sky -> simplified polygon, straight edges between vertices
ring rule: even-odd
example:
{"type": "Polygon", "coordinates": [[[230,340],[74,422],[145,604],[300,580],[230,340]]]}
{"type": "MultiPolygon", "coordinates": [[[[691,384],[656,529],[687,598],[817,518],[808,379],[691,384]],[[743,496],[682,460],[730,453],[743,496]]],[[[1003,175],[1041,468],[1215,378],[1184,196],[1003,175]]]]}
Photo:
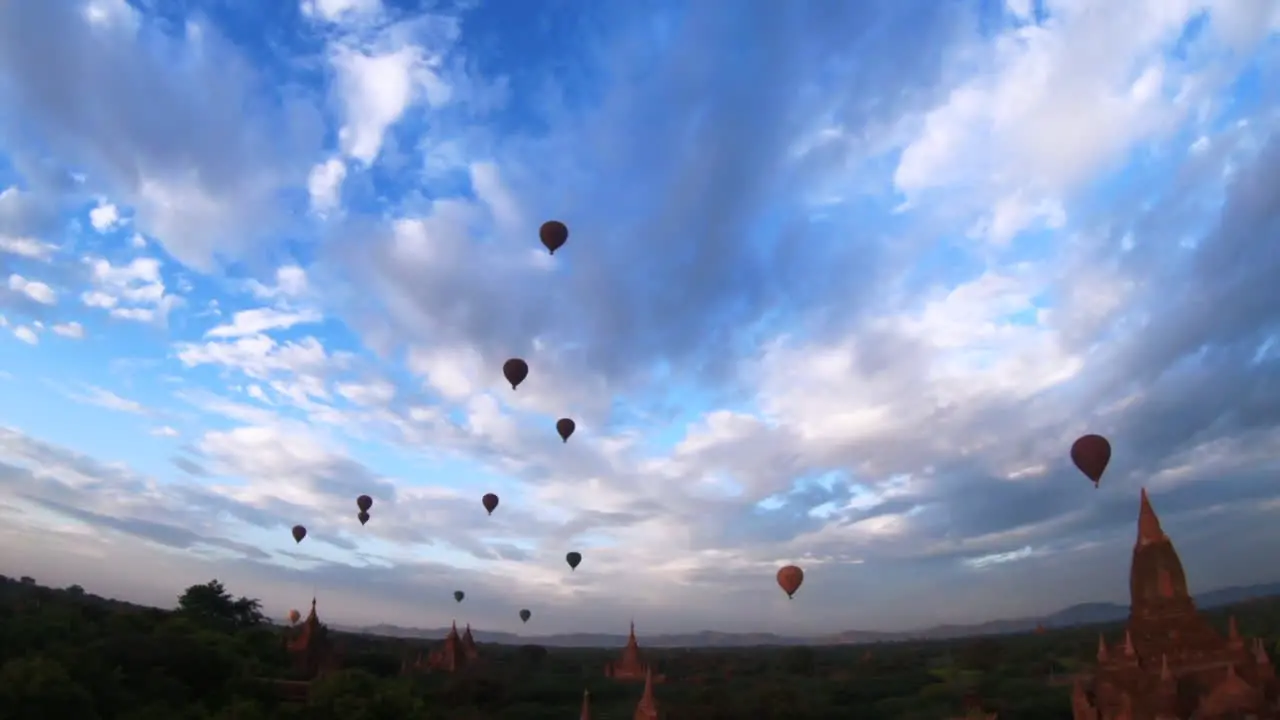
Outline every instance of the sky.
{"type": "Polygon", "coordinates": [[[0,4],[0,573],[169,607],[185,586],[215,578],[278,617],[317,596],[323,618],[343,624],[448,625],[524,633],[623,632],[633,617],[641,632],[895,630],[1047,613],[1079,601],[1124,601],[1140,488],[1145,487],[1185,562],[1193,592],[1280,579],[1256,560],[1280,546],[1280,3],[1273,0],[983,0],[524,2],[368,0],[54,0],[0,4]],[[1115,455],[1099,490],[1069,463],[1070,442],[1089,431],[1110,437],[1115,455]],[[552,257],[538,243],[538,225],[554,217],[570,227],[569,243],[552,257]],[[805,585],[791,602],[774,584],[778,567],[802,565],[805,585]],[[528,360],[529,379],[513,392],[500,371],[509,356],[528,360]],[[356,521],[358,494],[375,499],[368,525],[356,521]],[[554,430],[565,415],[578,423],[568,444],[554,430]],[[480,505],[486,491],[502,497],[491,518],[480,505]]]}

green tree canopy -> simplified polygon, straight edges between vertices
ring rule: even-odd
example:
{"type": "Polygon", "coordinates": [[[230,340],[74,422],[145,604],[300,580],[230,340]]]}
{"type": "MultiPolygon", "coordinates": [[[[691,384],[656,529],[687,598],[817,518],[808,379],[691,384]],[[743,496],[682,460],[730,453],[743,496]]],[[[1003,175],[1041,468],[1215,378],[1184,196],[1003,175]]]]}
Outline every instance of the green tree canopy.
{"type": "Polygon", "coordinates": [[[244,597],[234,598],[217,579],[204,584],[191,586],[183,592],[178,601],[179,609],[182,613],[200,622],[231,625],[238,628],[250,627],[260,625],[264,620],[259,600],[244,597]]]}

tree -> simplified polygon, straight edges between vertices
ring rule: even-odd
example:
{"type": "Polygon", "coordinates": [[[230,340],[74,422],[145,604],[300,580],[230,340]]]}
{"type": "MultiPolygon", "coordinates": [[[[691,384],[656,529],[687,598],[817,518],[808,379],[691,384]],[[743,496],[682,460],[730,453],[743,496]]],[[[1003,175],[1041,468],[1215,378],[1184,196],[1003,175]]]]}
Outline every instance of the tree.
{"type": "Polygon", "coordinates": [[[179,599],[178,603],[180,612],[202,622],[218,624],[229,624],[238,628],[250,627],[260,625],[265,619],[258,600],[242,597],[235,599],[217,579],[201,585],[194,585],[186,589],[179,599]]]}
{"type": "Polygon", "coordinates": [[[0,670],[0,707],[4,707],[3,716],[15,720],[34,720],[46,718],[97,718],[92,698],[85,689],[74,681],[59,662],[41,657],[9,660],[0,670]]]}

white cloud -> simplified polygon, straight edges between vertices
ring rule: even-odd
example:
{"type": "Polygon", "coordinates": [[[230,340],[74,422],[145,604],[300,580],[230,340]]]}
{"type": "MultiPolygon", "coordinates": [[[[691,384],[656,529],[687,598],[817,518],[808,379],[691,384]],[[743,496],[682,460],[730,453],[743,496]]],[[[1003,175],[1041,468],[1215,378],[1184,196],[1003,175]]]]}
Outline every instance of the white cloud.
{"type": "Polygon", "coordinates": [[[345,163],[340,158],[332,158],[313,167],[307,182],[312,211],[321,216],[326,216],[339,207],[341,188],[347,172],[345,163]]]}
{"type": "Polygon", "coordinates": [[[29,327],[19,325],[12,330],[14,336],[23,342],[32,345],[37,345],[39,341],[37,334],[29,327]]]}
{"type": "Polygon", "coordinates": [[[8,287],[11,291],[20,293],[38,303],[45,305],[54,305],[57,301],[57,293],[45,283],[29,280],[17,274],[11,274],[8,279],[8,287]]]}
{"type": "Polygon", "coordinates": [[[317,312],[309,310],[294,312],[286,312],[270,308],[259,308],[234,313],[230,323],[218,326],[206,332],[205,337],[224,338],[233,338],[257,335],[268,331],[288,329],[297,325],[319,322],[323,317],[317,312]]]}
{"type": "Polygon", "coordinates": [[[116,228],[121,222],[121,220],[118,209],[115,205],[104,201],[99,201],[98,205],[90,211],[89,216],[91,225],[98,233],[106,233],[116,228]]]}
{"type": "Polygon", "coordinates": [[[54,324],[51,329],[54,333],[63,337],[75,339],[82,339],[84,336],[84,327],[78,322],[71,321],[66,323],[54,324]]]}
{"type": "Polygon", "coordinates": [[[305,16],[331,22],[354,19],[378,15],[382,11],[381,0],[303,0],[300,5],[301,10],[305,16]]]}
{"type": "Polygon", "coordinates": [[[149,414],[149,410],[139,402],[123,397],[106,389],[94,386],[85,386],[84,393],[70,393],[69,396],[76,401],[120,412],[143,415],[149,414]]]}
{"type": "Polygon", "coordinates": [[[344,112],[345,121],[339,133],[339,142],[344,153],[367,166],[373,163],[381,153],[385,132],[397,122],[420,95],[434,108],[450,101],[452,88],[439,74],[442,60],[416,45],[404,44],[384,52],[372,52],[355,46],[340,44],[331,49],[331,61],[337,74],[337,85],[344,112]]]}
{"type": "Polygon", "coordinates": [[[286,265],[276,269],[274,286],[267,286],[255,280],[249,281],[248,286],[254,296],[264,300],[284,300],[297,299],[307,294],[309,287],[306,271],[302,268],[295,265],[286,265]]]}
{"type": "Polygon", "coordinates": [[[130,239],[130,246],[135,249],[145,249],[147,245],[146,239],[139,233],[134,233],[130,239]]]}
{"type": "Polygon", "coordinates": [[[151,435],[159,437],[165,437],[172,438],[177,437],[181,434],[175,429],[170,426],[160,426],[152,429],[150,432],[151,435]]]}
{"type": "Polygon", "coordinates": [[[158,259],[147,257],[134,258],[128,265],[113,265],[110,261],[100,258],[90,258],[86,260],[91,272],[91,277],[94,289],[81,294],[81,300],[86,306],[109,310],[111,317],[145,323],[165,324],[172,309],[182,304],[183,300],[180,296],[168,292],[161,274],[161,265],[158,259]]]}
{"type": "Polygon", "coordinates": [[[8,254],[38,260],[48,261],[57,247],[28,237],[13,237],[0,235],[0,253],[8,254]]]}

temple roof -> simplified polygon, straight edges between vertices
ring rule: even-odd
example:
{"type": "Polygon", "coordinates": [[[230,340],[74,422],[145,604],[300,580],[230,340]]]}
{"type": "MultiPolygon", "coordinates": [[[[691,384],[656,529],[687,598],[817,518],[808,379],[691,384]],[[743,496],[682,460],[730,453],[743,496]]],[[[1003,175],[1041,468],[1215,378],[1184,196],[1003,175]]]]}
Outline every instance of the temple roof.
{"type": "Polygon", "coordinates": [[[1139,513],[1137,543],[1143,545],[1168,539],[1161,527],[1159,519],[1150,503],[1146,490],[1142,488],[1140,494],[1140,508],[1139,513]]]}
{"type": "Polygon", "coordinates": [[[642,717],[646,716],[657,717],[657,704],[653,694],[653,683],[651,670],[646,670],[644,690],[641,698],[637,706],[636,715],[642,717]]]}

